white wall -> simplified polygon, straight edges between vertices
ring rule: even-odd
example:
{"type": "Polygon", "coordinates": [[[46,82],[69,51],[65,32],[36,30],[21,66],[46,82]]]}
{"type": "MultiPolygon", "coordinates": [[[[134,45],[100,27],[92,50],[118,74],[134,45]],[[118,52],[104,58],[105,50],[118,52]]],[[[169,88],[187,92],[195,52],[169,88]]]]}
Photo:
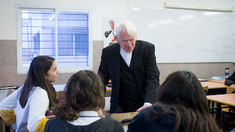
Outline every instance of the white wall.
{"type": "Polygon", "coordinates": [[[206,7],[235,7],[235,0],[206,0],[208,1],[202,0],[65,0],[9,0],[0,0],[0,39],[5,40],[16,40],[16,20],[15,5],[17,4],[21,5],[44,6],[51,6],[55,7],[71,9],[88,8],[92,8],[92,40],[103,40],[103,17],[120,17],[124,20],[131,20],[131,9],[132,7],[159,8],[164,8],[164,1],[170,4],[179,5],[199,6],[206,7]]]}
{"type": "Polygon", "coordinates": [[[92,11],[92,36],[93,40],[103,40],[103,17],[110,17],[114,16],[116,17],[120,17],[124,19],[127,19],[128,13],[127,14],[128,1],[124,0],[118,0],[120,1],[112,0],[60,0],[39,0],[41,1],[35,0],[0,0],[0,23],[1,21],[0,27],[1,31],[0,32],[0,39],[4,39],[7,40],[12,39],[16,40],[17,36],[16,35],[16,17],[15,6],[16,4],[21,5],[25,5],[53,7],[72,10],[82,8],[90,8],[92,11]]]}

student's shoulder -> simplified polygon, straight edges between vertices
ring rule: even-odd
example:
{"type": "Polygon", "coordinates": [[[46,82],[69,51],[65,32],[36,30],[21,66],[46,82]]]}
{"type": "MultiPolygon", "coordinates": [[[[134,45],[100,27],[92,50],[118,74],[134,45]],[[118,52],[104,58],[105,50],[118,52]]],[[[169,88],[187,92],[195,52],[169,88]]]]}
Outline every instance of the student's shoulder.
{"type": "Polygon", "coordinates": [[[103,118],[100,120],[104,120],[102,121],[107,123],[105,124],[111,127],[112,125],[112,131],[115,132],[123,132],[124,130],[122,125],[119,121],[115,120],[112,120],[114,119],[110,117],[108,118],[103,118]]]}
{"type": "Polygon", "coordinates": [[[60,127],[64,125],[64,121],[60,119],[56,118],[52,118],[54,119],[50,119],[46,122],[46,126],[44,127],[53,127],[51,126],[56,127],[60,127]]]}
{"type": "Polygon", "coordinates": [[[49,119],[46,123],[44,132],[45,130],[45,132],[58,131],[65,131],[65,127],[63,126],[65,126],[65,122],[64,121],[60,119],[55,118],[53,119],[49,119]]]}
{"type": "Polygon", "coordinates": [[[109,118],[102,118],[98,121],[101,122],[104,124],[110,124],[116,122],[114,123],[119,122],[115,120],[114,121],[112,117],[107,117],[109,118]]]}
{"type": "Polygon", "coordinates": [[[29,93],[29,97],[30,99],[28,100],[39,100],[41,102],[45,102],[43,103],[48,102],[49,98],[48,99],[48,95],[46,91],[47,90],[45,90],[40,87],[33,87],[32,91],[29,93]]]}
{"type": "Polygon", "coordinates": [[[110,117],[111,118],[114,125],[114,126],[119,127],[123,127],[121,122],[120,122],[116,120],[114,120],[110,117]]]}
{"type": "Polygon", "coordinates": [[[46,90],[42,88],[39,86],[35,87],[34,86],[32,90],[33,94],[37,94],[40,95],[38,94],[46,95],[47,95],[47,94],[46,90]]]}

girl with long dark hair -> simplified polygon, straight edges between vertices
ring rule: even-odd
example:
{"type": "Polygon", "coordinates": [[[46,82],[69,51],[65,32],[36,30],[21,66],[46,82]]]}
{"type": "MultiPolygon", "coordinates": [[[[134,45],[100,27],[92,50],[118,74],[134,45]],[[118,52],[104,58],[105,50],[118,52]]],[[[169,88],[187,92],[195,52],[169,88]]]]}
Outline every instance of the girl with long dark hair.
{"type": "Polygon", "coordinates": [[[144,132],[142,131],[151,132],[157,132],[155,131],[164,132],[218,132],[219,129],[215,121],[209,111],[207,98],[204,90],[197,78],[192,72],[182,71],[177,71],[170,74],[159,88],[157,94],[157,103],[151,107],[143,110],[132,120],[128,127],[128,132],[144,132]]]}
{"type": "Polygon", "coordinates": [[[25,126],[30,131],[43,131],[45,124],[48,119],[45,117],[46,111],[50,110],[55,105],[56,101],[55,91],[51,83],[57,81],[57,76],[59,72],[54,58],[47,56],[39,56],[34,58],[30,65],[28,73],[27,78],[23,86],[21,86],[18,90],[14,92],[6,98],[0,103],[0,112],[1,116],[7,125],[12,125],[12,128],[16,126],[16,132],[20,132],[24,131],[25,126]],[[13,110],[16,109],[16,112],[13,110]]]}

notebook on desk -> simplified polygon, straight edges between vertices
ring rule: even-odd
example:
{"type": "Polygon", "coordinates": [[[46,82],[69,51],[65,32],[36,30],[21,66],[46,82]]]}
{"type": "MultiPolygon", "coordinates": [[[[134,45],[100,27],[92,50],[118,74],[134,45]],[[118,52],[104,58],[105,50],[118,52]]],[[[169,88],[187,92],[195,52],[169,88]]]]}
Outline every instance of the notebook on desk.
{"type": "Polygon", "coordinates": [[[207,82],[209,80],[207,79],[197,79],[201,82],[207,82]]]}
{"type": "Polygon", "coordinates": [[[228,77],[226,76],[212,76],[214,77],[210,78],[210,80],[217,80],[226,79],[228,77]]]}

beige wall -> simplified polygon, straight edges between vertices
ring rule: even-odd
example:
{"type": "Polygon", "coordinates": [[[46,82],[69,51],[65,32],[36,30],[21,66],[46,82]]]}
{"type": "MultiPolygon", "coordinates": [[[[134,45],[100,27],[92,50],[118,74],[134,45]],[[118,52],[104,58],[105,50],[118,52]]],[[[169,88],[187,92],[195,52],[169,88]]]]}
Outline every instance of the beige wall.
{"type": "MultiPolygon", "coordinates": [[[[17,74],[17,47],[16,40],[0,40],[0,86],[17,85],[22,85],[26,77],[26,74],[17,74]]],[[[168,74],[174,71],[178,70],[182,70],[186,69],[190,70],[194,73],[200,78],[206,78],[214,76],[223,76],[225,71],[225,68],[230,68],[230,73],[231,75],[234,70],[235,72],[235,64],[231,63],[169,63],[165,64],[157,64],[159,68],[161,74],[160,77],[160,82],[162,83],[168,74]]],[[[103,41],[93,41],[93,69],[96,73],[97,71],[99,66],[101,55],[103,45],[103,41]]],[[[60,73],[58,77],[58,81],[53,84],[65,84],[69,78],[73,73],[60,73]]]]}

